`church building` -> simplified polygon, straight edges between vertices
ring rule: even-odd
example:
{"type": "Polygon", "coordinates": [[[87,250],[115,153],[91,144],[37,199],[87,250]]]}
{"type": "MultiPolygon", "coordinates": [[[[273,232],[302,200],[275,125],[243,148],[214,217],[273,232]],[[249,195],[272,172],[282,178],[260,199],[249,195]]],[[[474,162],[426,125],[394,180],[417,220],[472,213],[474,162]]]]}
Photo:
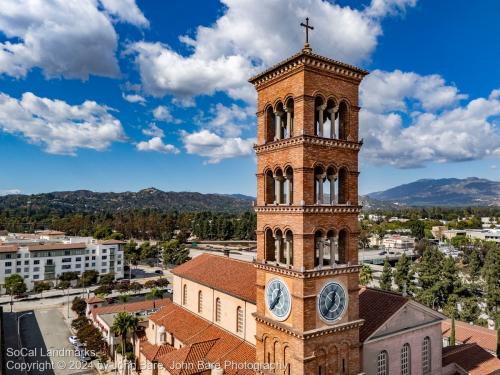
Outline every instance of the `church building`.
{"type": "Polygon", "coordinates": [[[442,315],[399,294],[359,287],[358,235],[358,217],[361,208],[358,201],[359,152],[362,145],[358,132],[358,88],[367,71],[313,53],[306,39],[305,47],[298,53],[250,79],[258,93],[257,114],[257,200],[255,208],[257,215],[257,255],[253,263],[236,260],[223,256],[203,254],[174,269],[173,300],[149,318],[148,325],[136,344],[137,365],[142,374],[270,374],[293,375],[368,374],[381,375],[442,374],[442,350],[441,327],[442,315]]]}

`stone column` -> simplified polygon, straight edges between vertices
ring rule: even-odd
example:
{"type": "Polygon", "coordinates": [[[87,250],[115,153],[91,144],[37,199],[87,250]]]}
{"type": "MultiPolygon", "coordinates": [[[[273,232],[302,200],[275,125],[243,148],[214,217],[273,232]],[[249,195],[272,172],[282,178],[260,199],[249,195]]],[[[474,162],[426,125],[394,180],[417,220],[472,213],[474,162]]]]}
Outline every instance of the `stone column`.
{"type": "Polygon", "coordinates": [[[285,178],[287,185],[287,189],[286,204],[289,205],[292,203],[293,185],[293,178],[289,176],[285,176],[284,178],[285,178]]]}
{"type": "Polygon", "coordinates": [[[277,204],[281,204],[283,203],[281,198],[282,196],[282,185],[283,177],[281,176],[274,176],[276,188],[276,192],[275,196],[276,202],[277,204]]]}
{"type": "Polygon", "coordinates": [[[330,194],[329,200],[331,205],[335,204],[335,183],[336,179],[335,175],[329,177],[330,186],[330,190],[329,194],[330,194]]]}
{"type": "Polygon", "coordinates": [[[323,137],[323,127],[324,119],[323,114],[324,116],[324,111],[326,108],[326,104],[324,104],[317,107],[316,108],[318,111],[318,121],[319,123],[318,136],[323,137]]]}
{"type": "Polygon", "coordinates": [[[335,121],[336,115],[338,111],[339,107],[337,106],[329,110],[330,116],[331,125],[330,132],[330,138],[334,139],[337,137],[335,131],[335,121]]]}
{"type": "Polygon", "coordinates": [[[323,266],[324,247],[324,237],[323,237],[318,241],[319,253],[319,267],[322,268],[323,266]]]}
{"type": "Polygon", "coordinates": [[[290,108],[287,107],[284,109],[286,113],[286,131],[287,135],[286,138],[291,138],[291,132],[292,126],[291,122],[292,116],[292,112],[290,108]]]}
{"type": "Polygon", "coordinates": [[[276,236],[276,235],[274,236],[275,242],[275,260],[278,262],[280,262],[280,257],[281,243],[282,239],[281,236],[276,236]]]}
{"type": "Polygon", "coordinates": [[[323,193],[324,195],[323,188],[323,184],[325,176],[325,174],[320,174],[322,175],[316,175],[316,177],[318,180],[317,204],[323,204],[323,198],[324,200],[323,193]]]}
{"type": "Polygon", "coordinates": [[[332,236],[331,238],[330,236],[330,257],[331,261],[330,265],[332,265],[332,267],[335,263],[335,256],[336,236],[332,236]]]}
{"type": "Polygon", "coordinates": [[[282,111],[276,111],[275,113],[274,111],[275,117],[275,139],[280,140],[281,138],[281,137],[282,117],[283,113],[282,111]]]}
{"type": "Polygon", "coordinates": [[[291,261],[292,247],[292,241],[288,239],[286,241],[286,264],[287,266],[291,265],[291,261]]]}

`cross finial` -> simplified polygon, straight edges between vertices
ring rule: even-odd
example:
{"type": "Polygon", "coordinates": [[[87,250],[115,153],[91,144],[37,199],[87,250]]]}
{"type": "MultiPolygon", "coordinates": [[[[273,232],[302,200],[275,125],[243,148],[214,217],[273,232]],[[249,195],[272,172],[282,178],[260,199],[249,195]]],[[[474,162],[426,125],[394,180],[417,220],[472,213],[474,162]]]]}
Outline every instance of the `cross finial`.
{"type": "Polygon", "coordinates": [[[306,24],[302,23],[299,25],[305,28],[305,42],[303,50],[305,52],[311,52],[312,50],[310,47],[308,39],[309,39],[309,30],[314,30],[314,27],[309,25],[309,19],[310,18],[306,17],[306,24]]]}

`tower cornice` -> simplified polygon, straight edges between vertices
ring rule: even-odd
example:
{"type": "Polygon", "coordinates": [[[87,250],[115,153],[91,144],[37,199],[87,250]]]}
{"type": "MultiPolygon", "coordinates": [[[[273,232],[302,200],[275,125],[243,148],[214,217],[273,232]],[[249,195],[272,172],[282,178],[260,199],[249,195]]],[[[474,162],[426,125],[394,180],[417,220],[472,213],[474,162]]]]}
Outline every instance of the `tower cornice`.
{"type": "Polygon", "coordinates": [[[279,140],[260,145],[255,144],[254,149],[257,155],[258,154],[290,147],[302,145],[317,145],[325,147],[349,149],[356,151],[360,151],[363,141],[354,141],[334,139],[308,135],[300,135],[295,137],[279,140]]]}

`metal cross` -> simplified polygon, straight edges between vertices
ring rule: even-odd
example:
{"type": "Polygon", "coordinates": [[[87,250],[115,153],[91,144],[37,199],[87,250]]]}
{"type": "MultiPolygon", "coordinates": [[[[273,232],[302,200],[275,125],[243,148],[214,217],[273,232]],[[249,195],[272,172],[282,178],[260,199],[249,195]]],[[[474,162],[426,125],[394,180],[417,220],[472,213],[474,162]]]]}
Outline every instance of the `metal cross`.
{"type": "Polygon", "coordinates": [[[310,26],[309,25],[309,19],[307,16],[306,21],[306,23],[301,23],[300,26],[304,27],[306,35],[305,44],[308,45],[308,40],[309,30],[314,30],[314,27],[310,26]]]}

